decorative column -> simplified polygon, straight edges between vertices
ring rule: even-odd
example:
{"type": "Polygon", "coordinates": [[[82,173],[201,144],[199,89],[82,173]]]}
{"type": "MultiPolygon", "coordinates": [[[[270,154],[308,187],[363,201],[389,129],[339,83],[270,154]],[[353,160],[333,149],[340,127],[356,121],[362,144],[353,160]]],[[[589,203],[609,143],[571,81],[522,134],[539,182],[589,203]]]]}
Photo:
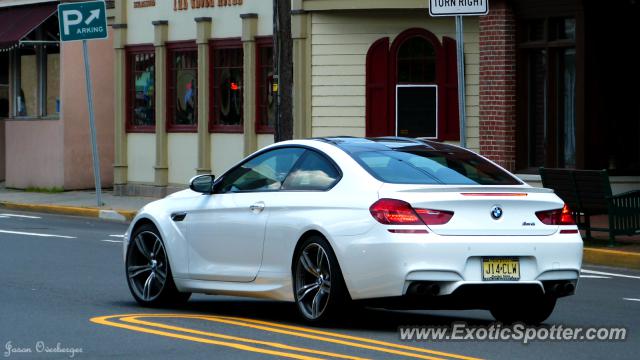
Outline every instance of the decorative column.
{"type": "Polygon", "coordinates": [[[255,37],[257,33],[257,27],[258,15],[254,13],[240,14],[242,21],[243,64],[243,74],[244,72],[243,91],[244,145],[244,155],[247,156],[257,150],[256,119],[256,48],[255,37]]]}
{"type": "Polygon", "coordinates": [[[168,38],[168,21],[163,20],[153,21],[154,31],[155,63],[155,94],[155,124],[156,161],[154,168],[154,182],[155,186],[166,187],[168,183],[168,152],[167,127],[166,108],[167,98],[166,79],[167,73],[166,69],[167,59],[167,55],[166,42],[168,38]]]}
{"type": "Polygon", "coordinates": [[[195,19],[197,27],[198,67],[197,93],[198,99],[198,153],[197,174],[211,174],[211,137],[209,133],[209,123],[210,91],[209,76],[210,72],[209,61],[209,48],[208,43],[211,32],[212,17],[199,17],[195,19]]]}
{"type": "Polygon", "coordinates": [[[480,153],[509,170],[515,170],[516,142],[516,66],[515,19],[511,5],[504,0],[497,0],[491,2],[491,9],[488,15],[480,17],[480,42],[479,46],[480,58],[480,153]]]}
{"type": "Polygon", "coordinates": [[[312,136],[310,100],[312,79],[311,78],[310,45],[308,39],[309,14],[305,11],[301,10],[292,10],[291,14],[292,16],[291,23],[293,46],[293,85],[294,89],[293,94],[293,138],[307,138],[312,136]]]}
{"type": "Polygon", "coordinates": [[[127,148],[126,117],[126,104],[124,100],[126,97],[126,51],[125,49],[127,37],[126,10],[126,2],[116,2],[114,24],[112,25],[114,41],[113,41],[115,53],[114,58],[114,147],[114,193],[117,195],[126,195],[126,188],[128,181],[127,148]]]}

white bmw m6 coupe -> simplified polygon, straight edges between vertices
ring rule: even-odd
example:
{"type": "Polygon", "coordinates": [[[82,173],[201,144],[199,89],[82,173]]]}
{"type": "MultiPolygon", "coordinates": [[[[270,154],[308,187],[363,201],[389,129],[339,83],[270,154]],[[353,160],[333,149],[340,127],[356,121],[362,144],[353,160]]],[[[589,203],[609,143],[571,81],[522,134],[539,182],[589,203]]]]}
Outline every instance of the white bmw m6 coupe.
{"type": "Polygon", "coordinates": [[[531,187],[491,161],[459,147],[426,140],[399,138],[343,138],[339,137],[280,142],[256,152],[216,179],[208,174],[194,177],[189,188],[143,207],[132,222],[125,237],[124,250],[127,283],[135,300],[148,307],[187,301],[191,293],[221,294],[293,301],[303,318],[310,322],[323,321],[336,315],[349,304],[369,304],[377,307],[415,309],[488,309],[498,321],[536,323],[544,321],[552,312],[558,298],[574,294],[581,266],[583,243],[570,210],[551,190],[531,187]]]}

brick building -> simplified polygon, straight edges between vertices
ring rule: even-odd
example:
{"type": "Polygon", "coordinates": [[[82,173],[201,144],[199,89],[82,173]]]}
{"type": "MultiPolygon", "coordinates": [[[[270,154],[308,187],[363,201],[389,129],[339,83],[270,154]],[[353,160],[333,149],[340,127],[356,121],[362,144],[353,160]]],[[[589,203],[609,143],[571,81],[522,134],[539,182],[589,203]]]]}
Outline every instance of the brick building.
{"type": "Polygon", "coordinates": [[[578,0],[492,0],[490,15],[480,18],[480,152],[519,174],[527,181],[537,183],[537,170],[540,166],[586,169],[607,169],[612,177],[614,192],[640,188],[640,107],[636,99],[640,96],[637,83],[640,78],[640,70],[635,64],[632,42],[640,33],[637,21],[640,16],[640,5],[637,1],[619,0],[603,3],[578,0]]]}

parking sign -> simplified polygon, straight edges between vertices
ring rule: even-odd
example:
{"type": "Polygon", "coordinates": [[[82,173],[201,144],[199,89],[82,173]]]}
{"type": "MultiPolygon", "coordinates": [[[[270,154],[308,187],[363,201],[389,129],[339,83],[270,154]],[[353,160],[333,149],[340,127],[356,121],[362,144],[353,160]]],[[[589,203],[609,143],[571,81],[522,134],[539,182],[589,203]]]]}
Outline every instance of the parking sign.
{"type": "Polygon", "coordinates": [[[88,2],[83,2],[63,3],[58,6],[58,13],[60,32],[60,38],[62,42],[69,41],[87,40],[98,39],[105,39],[108,37],[105,1],[90,1],[88,2]]]}

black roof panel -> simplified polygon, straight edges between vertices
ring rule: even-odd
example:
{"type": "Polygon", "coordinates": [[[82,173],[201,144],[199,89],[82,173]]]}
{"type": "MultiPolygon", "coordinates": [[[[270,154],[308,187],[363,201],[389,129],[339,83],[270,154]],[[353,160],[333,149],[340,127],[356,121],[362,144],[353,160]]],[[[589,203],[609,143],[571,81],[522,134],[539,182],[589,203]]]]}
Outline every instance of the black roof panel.
{"type": "Polygon", "coordinates": [[[424,150],[447,151],[454,152],[465,151],[458,147],[425,139],[418,139],[399,137],[386,137],[370,138],[348,137],[324,137],[322,138],[314,138],[314,140],[326,142],[334,145],[350,153],[364,151],[384,151],[402,149],[408,150],[411,148],[419,148],[424,150]]]}

